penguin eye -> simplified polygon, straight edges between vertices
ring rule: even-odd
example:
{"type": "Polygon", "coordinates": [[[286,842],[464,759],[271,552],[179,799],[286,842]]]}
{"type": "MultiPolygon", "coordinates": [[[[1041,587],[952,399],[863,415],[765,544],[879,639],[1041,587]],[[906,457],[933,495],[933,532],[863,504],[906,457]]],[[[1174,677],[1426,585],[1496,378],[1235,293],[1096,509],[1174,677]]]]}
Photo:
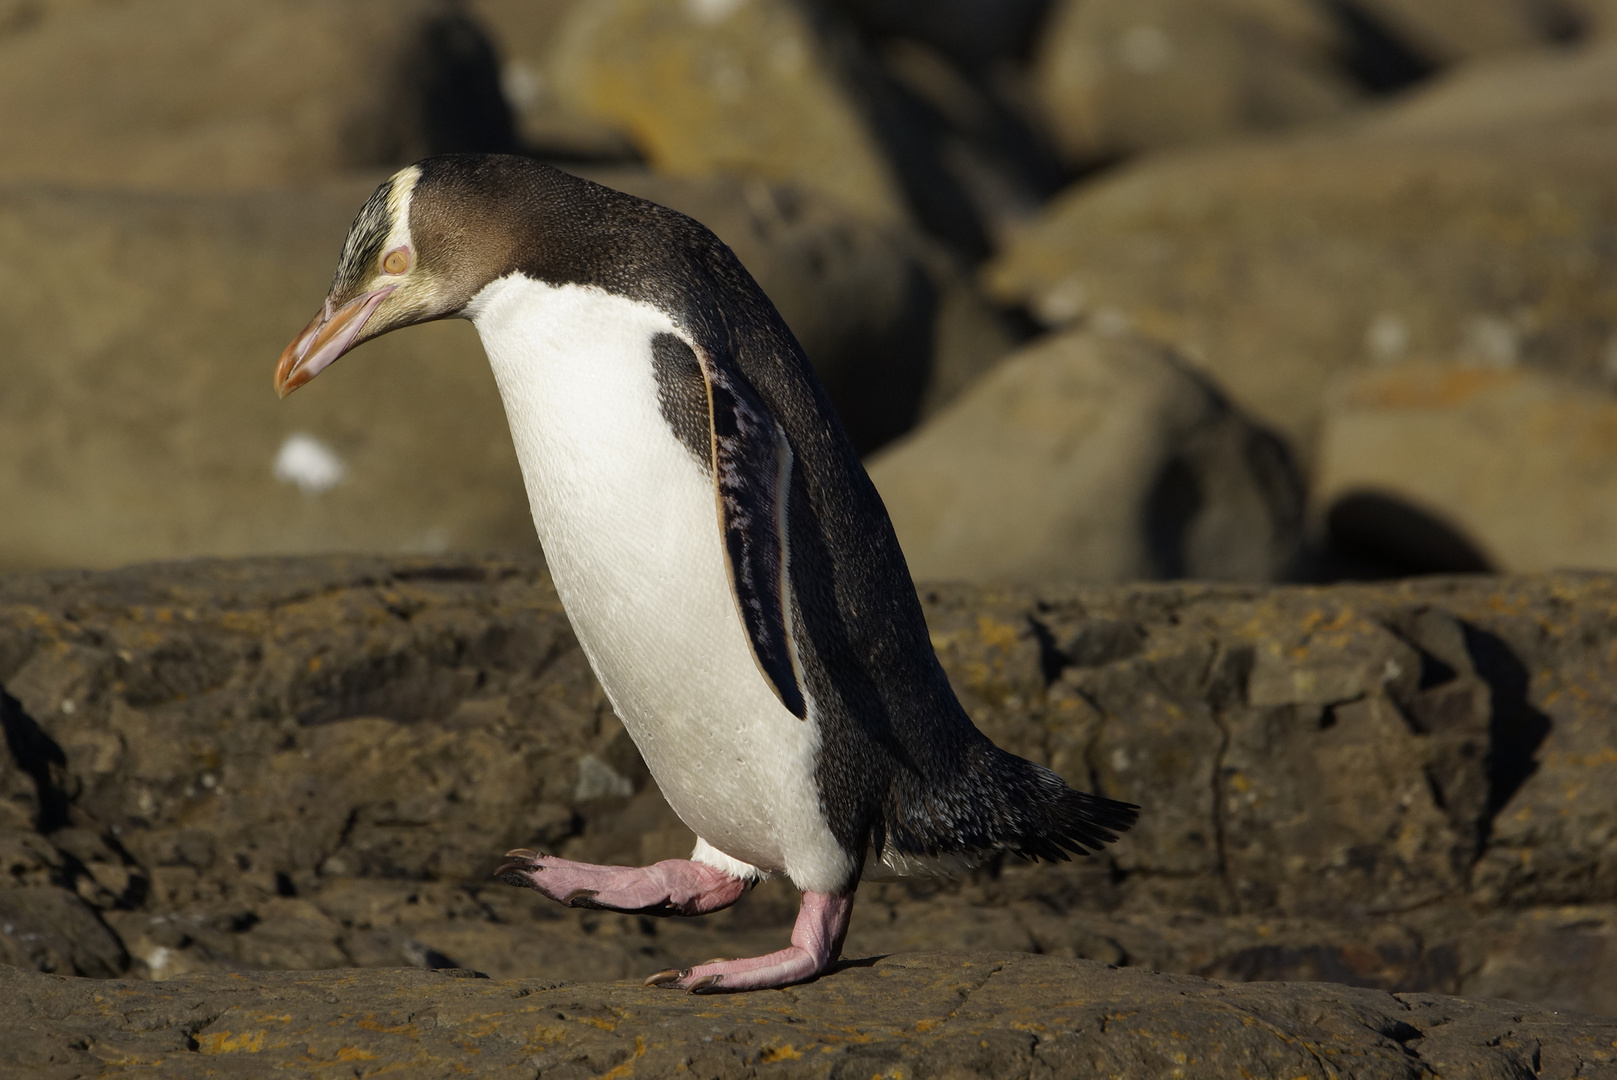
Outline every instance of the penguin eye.
{"type": "Polygon", "coordinates": [[[409,266],[410,260],[408,248],[401,247],[388,252],[382,262],[382,270],[388,274],[393,275],[402,274],[409,266]]]}

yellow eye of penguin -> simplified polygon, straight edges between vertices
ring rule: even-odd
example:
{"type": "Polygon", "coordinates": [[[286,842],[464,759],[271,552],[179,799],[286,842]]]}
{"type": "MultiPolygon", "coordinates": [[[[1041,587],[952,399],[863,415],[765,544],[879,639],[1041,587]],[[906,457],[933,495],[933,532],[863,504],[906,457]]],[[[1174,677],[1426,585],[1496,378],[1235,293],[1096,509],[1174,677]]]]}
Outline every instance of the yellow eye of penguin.
{"type": "Polygon", "coordinates": [[[403,273],[409,265],[409,257],[406,249],[400,248],[388,253],[383,260],[382,268],[386,273],[395,275],[403,273]]]}

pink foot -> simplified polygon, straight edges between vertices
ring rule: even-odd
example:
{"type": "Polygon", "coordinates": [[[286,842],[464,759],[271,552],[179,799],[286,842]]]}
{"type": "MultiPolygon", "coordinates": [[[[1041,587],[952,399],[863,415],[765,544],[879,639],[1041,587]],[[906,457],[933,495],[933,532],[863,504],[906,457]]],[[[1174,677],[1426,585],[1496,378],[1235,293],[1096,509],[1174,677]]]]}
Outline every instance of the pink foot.
{"type": "Polygon", "coordinates": [[[839,955],[851,914],[853,897],[805,891],[789,948],[765,956],[743,959],[716,960],[688,969],[671,969],[654,974],[645,981],[645,985],[689,990],[694,993],[730,992],[780,987],[804,981],[824,971],[839,955]]]}
{"type": "Polygon", "coordinates": [[[645,867],[605,866],[575,862],[518,848],[506,854],[515,861],[502,865],[493,874],[512,885],[531,887],[568,906],[602,909],[638,914],[695,916],[717,911],[733,904],[746,890],[750,883],[710,866],[686,860],[667,860],[645,867]]]}

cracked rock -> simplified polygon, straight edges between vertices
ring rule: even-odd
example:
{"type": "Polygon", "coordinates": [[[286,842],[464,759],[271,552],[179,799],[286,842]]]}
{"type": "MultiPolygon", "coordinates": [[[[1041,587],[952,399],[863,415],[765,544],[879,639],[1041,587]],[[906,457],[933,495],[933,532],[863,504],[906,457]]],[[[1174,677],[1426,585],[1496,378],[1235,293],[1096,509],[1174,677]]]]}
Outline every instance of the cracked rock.
{"type": "MultiPolygon", "coordinates": [[[[667,807],[595,682],[538,560],[330,558],[220,561],[0,577],[0,703],[8,750],[0,760],[0,911],[9,912],[0,960],[58,974],[188,979],[219,971],[461,965],[507,979],[625,979],[719,955],[752,955],[780,947],[798,900],[786,881],[766,881],[732,909],[701,920],[658,920],[562,907],[488,877],[506,850],[523,846],[595,862],[642,863],[688,855],[694,838],[667,807]]],[[[1322,980],[1387,991],[1481,995],[1617,1015],[1611,968],[1617,934],[1617,689],[1609,649],[1617,634],[1617,578],[1597,573],[1303,588],[1239,586],[941,586],[922,590],[934,646],[974,721],[1003,747],[1051,766],[1078,786],[1142,804],[1141,824],[1105,855],[1064,864],[995,863],[958,880],[864,885],[846,950],[854,958],[939,949],[1028,952],[1234,980],[1322,980]]],[[[990,1071],[1029,1052],[1009,1027],[976,1050],[990,1071]]]]}

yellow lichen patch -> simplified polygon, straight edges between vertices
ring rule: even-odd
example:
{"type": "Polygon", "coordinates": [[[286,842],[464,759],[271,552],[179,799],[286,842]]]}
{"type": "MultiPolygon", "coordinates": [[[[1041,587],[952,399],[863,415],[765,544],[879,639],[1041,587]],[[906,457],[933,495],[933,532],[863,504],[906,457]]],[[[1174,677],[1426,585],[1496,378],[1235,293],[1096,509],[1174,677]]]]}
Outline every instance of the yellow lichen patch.
{"type": "Polygon", "coordinates": [[[766,1064],[784,1060],[797,1060],[802,1058],[803,1052],[788,1044],[765,1048],[760,1055],[760,1062],[766,1064]]]}
{"type": "Polygon", "coordinates": [[[1019,635],[1016,627],[1010,624],[1001,622],[986,615],[979,615],[977,621],[978,636],[988,645],[1008,650],[1015,646],[1019,635]]]}
{"type": "Polygon", "coordinates": [[[635,1049],[631,1058],[600,1076],[597,1080],[621,1080],[633,1074],[635,1062],[645,1055],[646,1049],[644,1038],[636,1035],[635,1042],[635,1049]]]}
{"type": "Polygon", "coordinates": [[[311,657],[307,663],[308,670],[312,673],[320,670],[322,666],[322,660],[318,657],[311,657]]]}
{"type": "Polygon", "coordinates": [[[617,1022],[598,1017],[578,1017],[577,1019],[596,1027],[604,1031],[610,1032],[615,1031],[617,1022]]]}
{"type": "Polygon", "coordinates": [[[1347,627],[1353,622],[1355,617],[1351,608],[1342,608],[1328,620],[1324,611],[1317,609],[1311,611],[1302,619],[1302,625],[1305,632],[1314,633],[1328,633],[1341,630],[1347,627]]]}
{"type": "Polygon", "coordinates": [[[237,1033],[227,1031],[205,1033],[197,1036],[198,1050],[206,1054],[237,1053],[258,1053],[262,1048],[266,1033],[260,1030],[237,1033]]]}
{"type": "Polygon", "coordinates": [[[920,1033],[926,1033],[931,1031],[941,1025],[944,1021],[936,1019],[926,1018],[919,1021],[915,1024],[915,1030],[920,1033]]]}
{"type": "Polygon", "coordinates": [[[360,1048],[350,1046],[340,1048],[336,1054],[336,1061],[361,1061],[376,1060],[376,1055],[360,1048]]]}
{"type": "Polygon", "coordinates": [[[536,1052],[556,1045],[565,1041],[569,1034],[566,1028],[541,1026],[534,1029],[524,1045],[525,1052],[536,1052]]]}

